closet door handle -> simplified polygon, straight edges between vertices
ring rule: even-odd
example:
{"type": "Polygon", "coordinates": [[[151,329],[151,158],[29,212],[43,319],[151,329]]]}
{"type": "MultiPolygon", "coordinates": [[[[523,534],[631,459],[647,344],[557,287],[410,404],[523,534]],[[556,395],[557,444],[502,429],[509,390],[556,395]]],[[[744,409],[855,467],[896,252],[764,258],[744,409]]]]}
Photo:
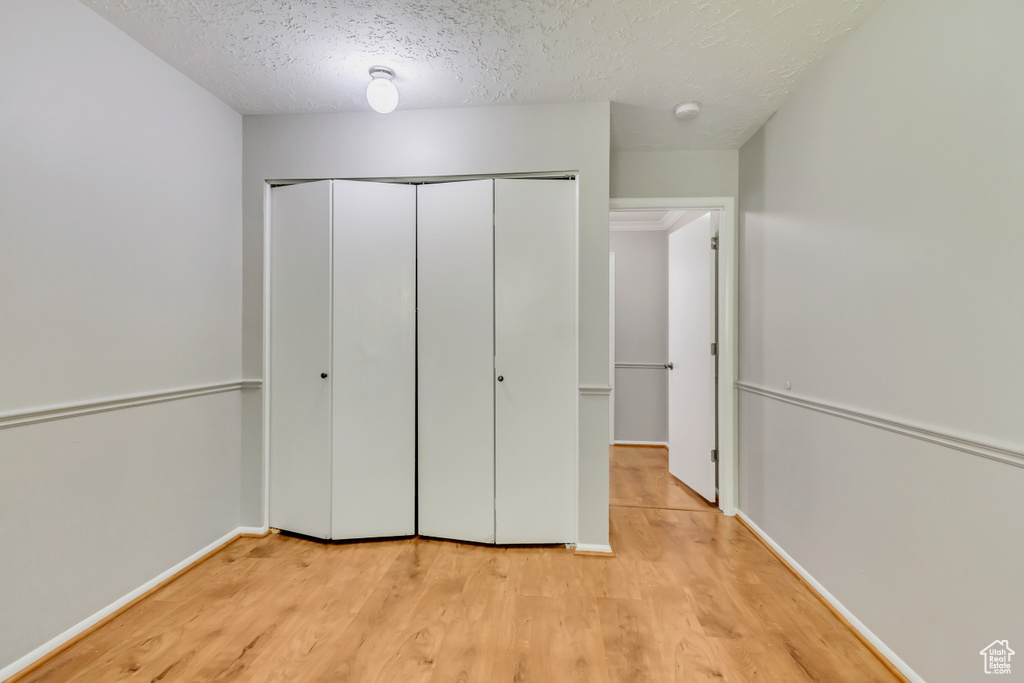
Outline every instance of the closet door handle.
{"type": "Polygon", "coordinates": [[[329,375],[325,372],[323,372],[319,375],[322,379],[326,379],[328,376],[329,375]]]}
{"type": "Polygon", "coordinates": [[[499,382],[503,382],[503,377],[504,376],[500,375],[497,377],[497,381],[499,382]]]}

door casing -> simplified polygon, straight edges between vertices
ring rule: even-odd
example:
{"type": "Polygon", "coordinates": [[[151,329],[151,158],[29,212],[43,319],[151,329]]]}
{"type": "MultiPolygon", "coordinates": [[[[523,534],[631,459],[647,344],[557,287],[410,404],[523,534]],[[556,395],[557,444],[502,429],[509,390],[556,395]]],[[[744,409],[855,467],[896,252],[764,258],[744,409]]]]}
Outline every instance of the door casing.
{"type": "Polygon", "coordinates": [[[737,450],[738,428],[738,401],[736,385],[738,374],[738,225],[735,197],[684,197],[680,198],[611,198],[609,205],[610,210],[720,210],[717,283],[718,287],[718,427],[717,434],[719,466],[719,508],[727,515],[736,515],[738,507],[738,465],[737,450]]]}

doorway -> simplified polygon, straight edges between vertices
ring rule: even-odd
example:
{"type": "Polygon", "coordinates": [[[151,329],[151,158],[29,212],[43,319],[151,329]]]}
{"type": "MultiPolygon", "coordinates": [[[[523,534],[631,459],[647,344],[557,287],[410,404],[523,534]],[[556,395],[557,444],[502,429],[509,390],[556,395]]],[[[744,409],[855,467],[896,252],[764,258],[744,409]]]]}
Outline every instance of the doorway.
{"type": "Polygon", "coordinates": [[[736,454],[736,215],[734,198],[611,199],[611,243],[616,273],[616,344],[613,385],[616,395],[613,434],[616,445],[669,447],[670,472],[728,515],[735,514],[737,497],[736,454]]]}

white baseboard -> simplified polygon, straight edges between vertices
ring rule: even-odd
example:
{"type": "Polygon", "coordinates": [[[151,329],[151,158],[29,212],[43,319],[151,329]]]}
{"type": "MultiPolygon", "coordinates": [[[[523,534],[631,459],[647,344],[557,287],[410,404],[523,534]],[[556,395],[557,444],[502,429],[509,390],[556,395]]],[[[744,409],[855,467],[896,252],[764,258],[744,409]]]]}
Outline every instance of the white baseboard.
{"type": "Polygon", "coordinates": [[[805,580],[827,601],[869,642],[894,666],[913,683],[926,683],[923,678],[914,671],[860,621],[819,582],[749,518],[741,509],[737,514],[747,525],[784,559],[787,564],[805,580]]]}
{"type": "Polygon", "coordinates": [[[603,554],[614,555],[613,551],[610,545],[588,544],[576,544],[574,550],[577,552],[598,553],[603,554]]]}
{"type": "Polygon", "coordinates": [[[268,531],[269,527],[265,526],[260,527],[239,527],[235,533],[241,535],[263,535],[268,531]]]}
{"type": "Polygon", "coordinates": [[[242,533],[262,533],[266,530],[255,527],[240,527],[223,536],[132,591],[31,651],[17,660],[0,669],[0,680],[4,680],[26,668],[108,616],[188,566],[194,563],[242,533]]]}
{"type": "Polygon", "coordinates": [[[669,444],[667,442],[647,441],[634,441],[616,440],[613,445],[630,446],[661,446],[667,448],[669,444]]]}

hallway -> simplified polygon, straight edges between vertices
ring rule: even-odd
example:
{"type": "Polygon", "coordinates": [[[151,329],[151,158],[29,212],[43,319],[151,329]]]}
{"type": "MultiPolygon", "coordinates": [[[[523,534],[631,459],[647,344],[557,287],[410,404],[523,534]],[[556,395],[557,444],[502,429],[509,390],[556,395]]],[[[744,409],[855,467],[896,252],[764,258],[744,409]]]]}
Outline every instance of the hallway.
{"type": "MultiPolygon", "coordinates": [[[[759,682],[900,681],[736,518],[727,517],[668,474],[667,450],[618,446],[613,448],[611,488],[611,534],[617,562],[643,582],[632,595],[614,595],[620,638],[633,630],[640,665],[634,678],[625,662],[612,681],[754,681],[759,682]]],[[[610,663],[616,649],[606,640],[610,663]]]]}
{"type": "Polygon", "coordinates": [[[738,520],[724,516],[667,475],[667,455],[661,449],[614,447],[612,457],[611,518],[614,558],[579,556],[560,547],[489,547],[426,539],[327,544],[279,534],[241,539],[104,625],[24,678],[23,682],[151,681],[212,681],[489,682],[534,681],[666,682],[727,681],[769,683],[898,681],[738,520]]]}

